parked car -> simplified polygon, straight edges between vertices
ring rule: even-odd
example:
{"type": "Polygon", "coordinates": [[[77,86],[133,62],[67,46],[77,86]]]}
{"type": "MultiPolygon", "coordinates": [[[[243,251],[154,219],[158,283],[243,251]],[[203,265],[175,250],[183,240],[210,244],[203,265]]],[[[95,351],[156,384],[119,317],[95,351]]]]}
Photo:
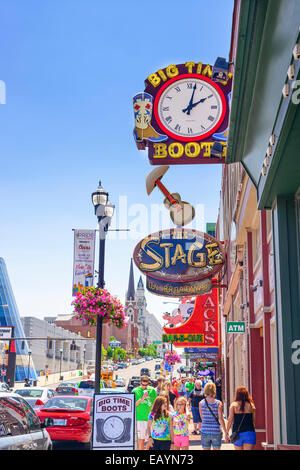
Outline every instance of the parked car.
{"type": "Polygon", "coordinates": [[[93,410],[93,398],[85,396],[65,396],[61,395],[49,399],[47,403],[37,411],[41,423],[46,423],[46,428],[53,442],[54,441],[75,441],[83,443],[90,449],[90,445],[92,432],[93,410]]]}
{"type": "Polygon", "coordinates": [[[132,392],[132,390],[140,385],[141,380],[140,376],[133,376],[129,381],[127,387],[127,392],[130,393],[132,392]]]}
{"type": "MultiPolygon", "coordinates": [[[[131,393],[133,389],[139,386],[141,382],[141,377],[139,376],[133,376],[129,381],[127,387],[127,392],[130,393],[131,393]]],[[[157,387],[157,379],[149,377],[150,381],[150,385],[153,387],[157,387]]]]}
{"type": "Polygon", "coordinates": [[[37,408],[44,405],[48,400],[48,399],[54,397],[55,393],[54,389],[46,387],[41,388],[35,387],[25,387],[23,388],[15,389],[15,393],[16,393],[26,399],[26,400],[30,405],[36,409],[37,408]]]}
{"type": "Polygon", "coordinates": [[[123,378],[119,377],[119,378],[115,380],[116,388],[123,387],[127,386],[126,385],[125,380],[123,378]]]}
{"type": "MultiPolygon", "coordinates": [[[[88,379],[84,379],[79,382],[77,386],[78,394],[78,396],[89,396],[93,397],[94,393],[95,385],[95,380],[88,379]]],[[[108,388],[104,381],[101,381],[101,391],[108,388]]]]}
{"type": "Polygon", "coordinates": [[[77,383],[71,382],[61,382],[55,390],[55,395],[61,395],[59,394],[66,395],[78,395],[78,392],[77,383]]]}
{"type": "Polygon", "coordinates": [[[180,366],[177,370],[180,374],[185,373],[187,375],[191,373],[193,373],[193,369],[191,367],[187,366],[180,366]]]}
{"type": "Polygon", "coordinates": [[[150,376],[150,372],[149,368],[142,368],[140,372],[141,377],[143,375],[147,375],[148,377],[150,376]]]}
{"type": "Polygon", "coordinates": [[[9,392],[1,390],[0,395],[0,450],[52,450],[52,442],[48,432],[45,428],[45,425],[41,423],[36,413],[26,400],[16,393],[9,392]]]}

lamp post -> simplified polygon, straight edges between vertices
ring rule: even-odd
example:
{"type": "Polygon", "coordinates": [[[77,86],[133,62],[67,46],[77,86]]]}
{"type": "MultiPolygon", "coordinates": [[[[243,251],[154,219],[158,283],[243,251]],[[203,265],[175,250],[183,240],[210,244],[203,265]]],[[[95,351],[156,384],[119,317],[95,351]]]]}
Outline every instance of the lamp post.
{"type": "MultiPolygon", "coordinates": [[[[99,254],[98,277],[97,287],[103,289],[104,287],[104,270],[105,248],[105,244],[106,234],[111,222],[111,219],[113,215],[115,206],[108,200],[108,192],[105,191],[99,181],[99,185],[96,191],[92,193],[92,200],[94,207],[96,217],[97,216],[99,228],[99,254]]],[[[96,333],[96,349],[95,372],[95,394],[100,394],[101,369],[102,343],[102,329],[103,319],[98,314],[97,318],[96,333]]]]}
{"type": "Polygon", "coordinates": [[[63,380],[63,377],[61,376],[62,362],[63,349],[61,347],[60,352],[60,380],[63,380]]]}
{"type": "Polygon", "coordinates": [[[29,380],[30,380],[30,364],[31,354],[31,350],[29,350],[28,353],[29,358],[28,363],[28,371],[27,375],[29,380]]]}

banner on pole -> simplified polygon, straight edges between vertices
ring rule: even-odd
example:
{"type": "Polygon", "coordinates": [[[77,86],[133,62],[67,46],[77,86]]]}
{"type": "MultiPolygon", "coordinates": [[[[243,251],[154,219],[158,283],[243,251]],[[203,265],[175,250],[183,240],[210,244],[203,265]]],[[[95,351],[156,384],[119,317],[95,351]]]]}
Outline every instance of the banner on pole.
{"type": "Polygon", "coordinates": [[[75,296],[79,289],[85,286],[92,286],[94,278],[94,270],[95,248],[95,230],[83,230],[76,229],[74,232],[74,249],[73,272],[73,290],[72,295],[75,296]]]}

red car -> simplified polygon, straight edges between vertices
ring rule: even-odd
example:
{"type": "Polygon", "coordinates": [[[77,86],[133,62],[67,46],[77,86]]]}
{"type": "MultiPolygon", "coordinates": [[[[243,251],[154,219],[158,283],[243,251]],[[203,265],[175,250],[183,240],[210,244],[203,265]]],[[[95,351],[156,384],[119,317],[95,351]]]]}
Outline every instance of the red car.
{"type": "Polygon", "coordinates": [[[92,432],[93,408],[93,397],[77,396],[63,396],[59,395],[49,399],[46,404],[37,411],[37,413],[42,423],[48,418],[47,423],[50,427],[46,427],[52,441],[59,440],[66,440],[75,441],[87,444],[88,448],[90,444],[92,432]]]}

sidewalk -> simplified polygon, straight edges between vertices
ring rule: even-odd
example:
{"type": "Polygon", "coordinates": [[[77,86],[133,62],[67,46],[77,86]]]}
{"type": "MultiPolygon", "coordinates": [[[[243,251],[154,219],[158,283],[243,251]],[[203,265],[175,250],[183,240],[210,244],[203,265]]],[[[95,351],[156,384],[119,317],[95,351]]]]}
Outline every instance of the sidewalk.
{"type": "MultiPolygon", "coordinates": [[[[194,451],[195,450],[203,450],[201,444],[201,437],[200,435],[196,435],[190,434],[189,436],[190,444],[189,448],[194,451]]],[[[221,448],[222,452],[224,450],[234,450],[234,448],[233,444],[229,443],[224,443],[226,442],[222,441],[221,448]]]]}
{"type": "MultiPolygon", "coordinates": [[[[201,444],[201,435],[196,435],[192,434],[194,427],[192,423],[191,423],[189,427],[190,434],[189,435],[190,447],[189,445],[190,450],[203,450],[201,444]]],[[[226,443],[224,442],[226,441],[222,440],[221,448],[222,452],[224,450],[234,450],[234,445],[230,443],[226,443]]],[[[225,418],[225,423],[226,425],[227,421],[225,418]]]]}

